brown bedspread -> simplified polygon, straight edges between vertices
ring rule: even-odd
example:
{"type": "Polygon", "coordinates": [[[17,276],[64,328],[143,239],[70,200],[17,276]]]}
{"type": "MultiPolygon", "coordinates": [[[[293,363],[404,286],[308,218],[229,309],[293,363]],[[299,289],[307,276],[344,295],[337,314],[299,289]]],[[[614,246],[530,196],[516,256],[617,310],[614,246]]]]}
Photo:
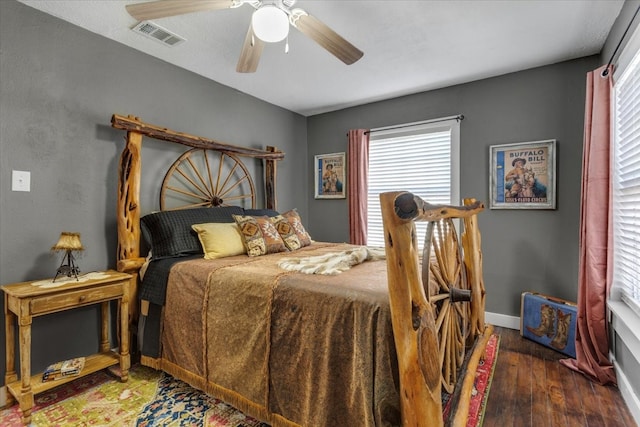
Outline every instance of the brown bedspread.
{"type": "Polygon", "coordinates": [[[351,245],[315,243],[298,251],[252,258],[240,256],[214,260],[195,260],[176,264],[171,271],[163,316],[162,355],[165,367],[176,365],[181,368],[169,371],[254,416],[276,425],[331,426],[400,425],[397,366],[389,308],[385,261],[366,262],[336,276],[306,275],[277,268],[277,261],[286,257],[306,257],[348,249],[351,245]]]}

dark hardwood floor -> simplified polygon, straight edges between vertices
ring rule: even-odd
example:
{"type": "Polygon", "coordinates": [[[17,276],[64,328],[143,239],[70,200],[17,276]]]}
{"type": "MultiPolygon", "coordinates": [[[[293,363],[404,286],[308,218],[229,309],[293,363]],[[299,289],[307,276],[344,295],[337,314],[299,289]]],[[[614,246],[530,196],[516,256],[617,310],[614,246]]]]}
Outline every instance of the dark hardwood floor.
{"type": "Polygon", "coordinates": [[[501,339],[495,372],[485,412],[484,427],[524,427],[605,426],[637,426],[632,417],[617,388],[593,383],[583,376],[561,365],[558,361],[566,356],[526,339],[522,338],[517,330],[496,327],[494,332],[499,334],[501,339]]]}

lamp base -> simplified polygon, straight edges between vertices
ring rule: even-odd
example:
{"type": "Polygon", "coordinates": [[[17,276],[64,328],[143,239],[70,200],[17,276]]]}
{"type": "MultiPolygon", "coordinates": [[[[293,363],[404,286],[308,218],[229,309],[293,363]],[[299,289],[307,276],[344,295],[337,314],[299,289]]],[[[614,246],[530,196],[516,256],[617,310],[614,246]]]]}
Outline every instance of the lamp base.
{"type": "Polygon", "coordinates": [[[78,275],[80,271],[78,266],[75,264],[75,260],[71,251],[72,250],[67,250],[62,260],[61,264],[57,270],[54,279],[51,281],[54,282],[60,276],[75,277],[76,280],[78,280],[78,275]],[[65,265],[65,260],[67,262],[65,265]]]}

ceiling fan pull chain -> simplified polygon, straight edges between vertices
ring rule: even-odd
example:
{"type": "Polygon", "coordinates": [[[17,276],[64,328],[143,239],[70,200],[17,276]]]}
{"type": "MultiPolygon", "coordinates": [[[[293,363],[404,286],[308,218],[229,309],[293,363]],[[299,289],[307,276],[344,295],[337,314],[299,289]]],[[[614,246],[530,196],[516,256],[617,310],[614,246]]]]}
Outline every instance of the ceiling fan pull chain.
{"type": "Polygon", "coordinates": [[[288,35],[287,35],[285,43],[285,54],[288,54],[289,52],[289,46],[288,35]]]}

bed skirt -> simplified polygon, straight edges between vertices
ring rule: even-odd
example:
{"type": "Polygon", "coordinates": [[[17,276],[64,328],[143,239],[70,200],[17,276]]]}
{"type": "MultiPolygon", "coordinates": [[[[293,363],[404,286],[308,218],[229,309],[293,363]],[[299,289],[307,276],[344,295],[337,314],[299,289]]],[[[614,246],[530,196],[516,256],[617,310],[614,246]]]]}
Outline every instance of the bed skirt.
{"type": "Polygon", "coordinates": [[[193,387],[203,391],[215,398],[219,399],[241,411],[245,414],[262,421],[268,423],[273,427],[303,427],[279,415],[271,413],[265,407],[247,399],[241,395],[211,382],[184,369],[179,366],[161,358],[157,359],[148,357],[143,355],[141,358],[141,364],[167,373],[178,379],[187,383],[193,387]]]}

